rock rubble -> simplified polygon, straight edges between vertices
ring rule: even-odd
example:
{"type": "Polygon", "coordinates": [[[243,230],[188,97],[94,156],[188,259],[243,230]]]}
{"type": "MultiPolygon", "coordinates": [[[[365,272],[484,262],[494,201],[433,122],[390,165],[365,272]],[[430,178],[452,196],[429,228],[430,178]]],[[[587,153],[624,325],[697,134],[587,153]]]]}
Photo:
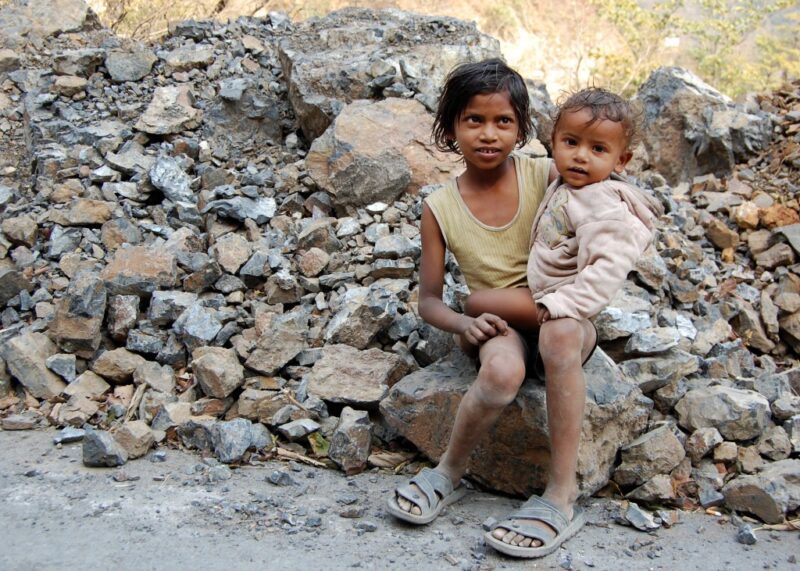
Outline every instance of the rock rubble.
{"type": "MultiPolygon", "coordinates": [[[[297,24],[280,14],[221,23],[184,21],[157,44],[135,44],[102,28],[81,0],[36,0],[0,8],[0,325],[0,414],[4,431],[44,424],[86,430],[84,456],[88,464],[114,466],[144,455],[154,446],[181,445],[235,464],[263,454],[337,467],[349,474],[385,464],[376,456],[405,439],[433,460],[441,454],[458,400],[474,374],[474,366],[452,347],[451,338],[423,323],[416,313],[421,199],[458,170],[458,163],[434,150],[427,135],[440,80],[457,61],[499,55],[498,43],[462,21],[390,11],[348,10],[297,24]]],[[[624,288],[596,320],[602,346],[587,368],[589,395],[578,469],[583,494],[595,493],[609,482],[638,502],[682,507],[722,505],[774,523],[800,508],[800,264],[800,206],[796,198],[800,177],[800,83],[735,104],[683,69],[656,70],[637,95],[645,111],[645,136],[631,174],[666,206],[653,246],[636,266],[624,288]]],[[[475,453],[470,465],[472,477],[491,488],[524,495],[542,486],[548,457],[542,386],[530,384],[475,453]]],[[[537,132],[545,133],[552,104],[544,86],[531,84],[537,132]]],[[[457,307],[468,293],[452,259],[448,264],[445,300],[457,307]]],[[[544,154],[547,141],[534,141],[524,152],[544,154]]]]}

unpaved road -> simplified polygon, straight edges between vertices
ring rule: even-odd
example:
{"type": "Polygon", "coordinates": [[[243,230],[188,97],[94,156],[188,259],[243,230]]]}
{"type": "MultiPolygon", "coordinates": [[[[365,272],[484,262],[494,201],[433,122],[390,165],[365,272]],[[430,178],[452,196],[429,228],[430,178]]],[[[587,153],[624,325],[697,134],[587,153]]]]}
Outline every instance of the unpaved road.
{"type": "Polygon", "coordinates": [[[53,430],[22,432],[0,432],[0,567],[3,571],[72,569],[173,570],[224,569],[228,571],[286,569],[319,570],[344,569],[618,569],[713,570],[800,569],[800,533],[757,531],[758,543],[748,546],[735,542],[735,526],[723,518],[683,512],[680,524],[648,534],[614,523],[620,502],[594,499],[587,502],[588,523],[577,536],[552,555],[540,560],[518,561],[501,556],[483,544],[481,523],[491,516],[500,518],[520,501],[473,491],[428,527],[417,528],[399,523],[383,511],[384,498],[404,478],[375,471],[349,478],[337,472],[278,461],[232,470],[206,465],[198,455],[167,449],[164,462],[136,459],[120,469],[85,468],[81,462],[81,444],[52,445],[53,430]],[[285,472],[295,483],[283,486],[269,482],[285,472]]]}

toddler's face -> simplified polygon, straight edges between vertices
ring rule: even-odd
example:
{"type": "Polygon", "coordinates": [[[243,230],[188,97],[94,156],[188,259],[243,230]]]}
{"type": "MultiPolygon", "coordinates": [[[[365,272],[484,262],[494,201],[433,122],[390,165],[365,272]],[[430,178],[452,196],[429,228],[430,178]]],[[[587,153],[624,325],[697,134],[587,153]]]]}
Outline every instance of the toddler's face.
{"type": "Polygon", "coordinates": [[[627,150],[627,140],[622,123],[600,118],[591,124],[592,115],[588,108],[562,114],[555,128],[553,140],[553,154],[556,166],[564,181],[574,187],[578,188],[607,179],[612,172],[622,173],[632,154],[627,150]]]}

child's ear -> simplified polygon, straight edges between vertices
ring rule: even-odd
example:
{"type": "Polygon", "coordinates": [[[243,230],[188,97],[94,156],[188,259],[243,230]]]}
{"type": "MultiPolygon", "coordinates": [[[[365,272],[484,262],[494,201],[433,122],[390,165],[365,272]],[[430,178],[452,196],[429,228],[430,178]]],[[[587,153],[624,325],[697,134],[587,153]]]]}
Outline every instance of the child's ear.
{"type": "Polygon", "coordinates": [[[614,168],[614,173],[621,174],[624,170],[626,166],[631,159],[633,155],[633,153],[629,151],[624,151],[620,156],[614,168]]]}

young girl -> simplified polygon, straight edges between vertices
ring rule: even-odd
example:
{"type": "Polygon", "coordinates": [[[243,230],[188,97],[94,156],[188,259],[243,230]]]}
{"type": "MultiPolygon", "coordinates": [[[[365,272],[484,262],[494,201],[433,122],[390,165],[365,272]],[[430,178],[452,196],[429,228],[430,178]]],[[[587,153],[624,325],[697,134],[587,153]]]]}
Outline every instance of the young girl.
{"type": "MultiPolygon", "coordinates": [[[[420,271],[419,313],[428,323],[455,334],[462,348],[478,357],[479,373],[459,405],[447,448],[435,469],[424,469],[388,499],[388,511],[400,519],[417,524],[429,523],[464,492],[459,484],[472,450],[516,395],[525,378],[535,374],[539,312],[525,281],[530,231],[546,187],[558,175],[550,159],[529,159],[511,152],[528,141],[531,133],[528,92],[521,77],[498,59],[458,66],[449,75],[441,95],[432,134],[438,147],[462,155],[466,170],[455,180],[425,199],[421,224],[422,252],[420,271]],[[446,248],[455,255],[471,292],[463,315],[451,310],[442,300],[446,248]]],[[[581,365],[594,348],[597,333],[587,320],[561,319],[546,322],[538,333],[538,343],[547,377],[546,390],[551,452],[548,483],[542,498],[533,497],[524,508],[489,534],[492,546],[514,548],[513,556],[536,557],[549,553],[580,528],[584,519],[575,504],[578,492],[576,466],[585,395],[581,365]]]]}

